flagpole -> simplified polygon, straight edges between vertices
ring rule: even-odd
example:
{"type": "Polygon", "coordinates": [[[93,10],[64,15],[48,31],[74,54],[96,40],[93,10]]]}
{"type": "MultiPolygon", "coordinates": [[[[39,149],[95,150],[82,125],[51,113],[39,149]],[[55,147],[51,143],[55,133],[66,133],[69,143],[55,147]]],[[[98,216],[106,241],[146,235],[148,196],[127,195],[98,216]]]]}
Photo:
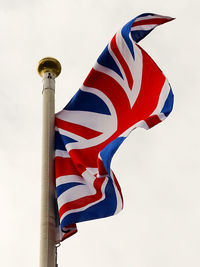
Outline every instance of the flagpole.
{"type": "Polygon", "coordinates": [[[55,231],[56,227],[55,220],[55,192],[54,169],[54,129],[55,107],[55,78],[60,74],[61,70],[61,65],[56,59],[52,58],[45,58],[39,61],[38,67],[38,71],[39,75],[43,78],[43,119],[42,142],[42,172],[41,195],[41,211],[40,246],[40,267],[56,267],[57,264],[56,259],[56,242],[55,231]]]}

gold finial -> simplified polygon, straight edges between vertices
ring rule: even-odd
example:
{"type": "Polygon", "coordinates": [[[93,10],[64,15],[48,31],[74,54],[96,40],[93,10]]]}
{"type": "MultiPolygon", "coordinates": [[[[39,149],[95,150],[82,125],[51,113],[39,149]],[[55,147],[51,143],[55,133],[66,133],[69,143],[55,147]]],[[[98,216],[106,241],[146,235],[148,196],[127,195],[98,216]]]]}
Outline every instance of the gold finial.
{"type": "Polygon", "coordinates": [[[41,59],[38,64],[37,70],[40,76],[43,76],[43,73],[48,72],[49,72],[53,73],[56,77],[60,74],[61,70],[61,65],[58,60],[54,59],[56,58],[47,57],[42,59],[41,59]]]}

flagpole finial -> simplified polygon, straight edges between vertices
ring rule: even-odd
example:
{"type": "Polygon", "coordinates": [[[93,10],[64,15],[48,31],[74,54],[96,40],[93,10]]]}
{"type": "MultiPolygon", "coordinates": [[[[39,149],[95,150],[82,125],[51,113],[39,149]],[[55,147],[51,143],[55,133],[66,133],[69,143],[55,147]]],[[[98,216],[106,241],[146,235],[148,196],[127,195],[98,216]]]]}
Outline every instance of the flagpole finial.
{"type": "Polygon", "coordinates": [[[59,76],[59,75],[61,72],[61,65],[59,61],[54,58],[50,57],[46,57],[46,58],[41,59],[38,64],[37,70],[40,76],[42,77],[44,73],[49,72],[55,75],[55,77],[59,76]]]}

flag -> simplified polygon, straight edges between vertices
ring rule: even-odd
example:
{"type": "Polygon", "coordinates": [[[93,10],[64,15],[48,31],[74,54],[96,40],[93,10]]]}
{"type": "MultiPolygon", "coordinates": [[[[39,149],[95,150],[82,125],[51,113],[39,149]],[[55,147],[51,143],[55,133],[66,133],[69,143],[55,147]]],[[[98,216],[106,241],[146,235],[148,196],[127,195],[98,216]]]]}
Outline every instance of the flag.
{"type": "Polygon", "coordinates": [[[164,120],[172,110],[173,104],[173,94],[169,83],[163,73],[150,57],[137,43],[153,30],[157,26],[172,20],[173,18],[147,13],[134,18],[115,34],[100,56],[81,87],[64,109],[56,114],[55,125],[55,167],[56,189],[61,231],[60,240],[64,239],[77,231],[76,223],[110,216],[119,212],[123,207],[123,198],[119,184],[110,166],[113,155],[132,130],[138,127],[148,129],[164,120]]]}

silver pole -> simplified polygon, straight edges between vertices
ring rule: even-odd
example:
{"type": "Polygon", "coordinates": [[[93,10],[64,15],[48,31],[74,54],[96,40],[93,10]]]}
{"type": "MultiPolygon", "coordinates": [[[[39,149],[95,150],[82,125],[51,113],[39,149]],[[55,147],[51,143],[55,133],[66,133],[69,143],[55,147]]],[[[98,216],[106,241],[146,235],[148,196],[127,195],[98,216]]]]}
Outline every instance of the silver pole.
{"type": "Polygon", "coordinates": [[[55,221],[55,192],[54,169],[54,131],[55,97],[55,78],[60,74],[61,70],[61,65],[56,59],[52,58],[45,58],[39,61],[38,68],[38,72],[43,78],[43,119],[42,142],[42,174],[41,197],[41,217],[40,250],[40,267],[55,267],[57,263],[56,260],[55,228],[56,230],[55,221]]]}

